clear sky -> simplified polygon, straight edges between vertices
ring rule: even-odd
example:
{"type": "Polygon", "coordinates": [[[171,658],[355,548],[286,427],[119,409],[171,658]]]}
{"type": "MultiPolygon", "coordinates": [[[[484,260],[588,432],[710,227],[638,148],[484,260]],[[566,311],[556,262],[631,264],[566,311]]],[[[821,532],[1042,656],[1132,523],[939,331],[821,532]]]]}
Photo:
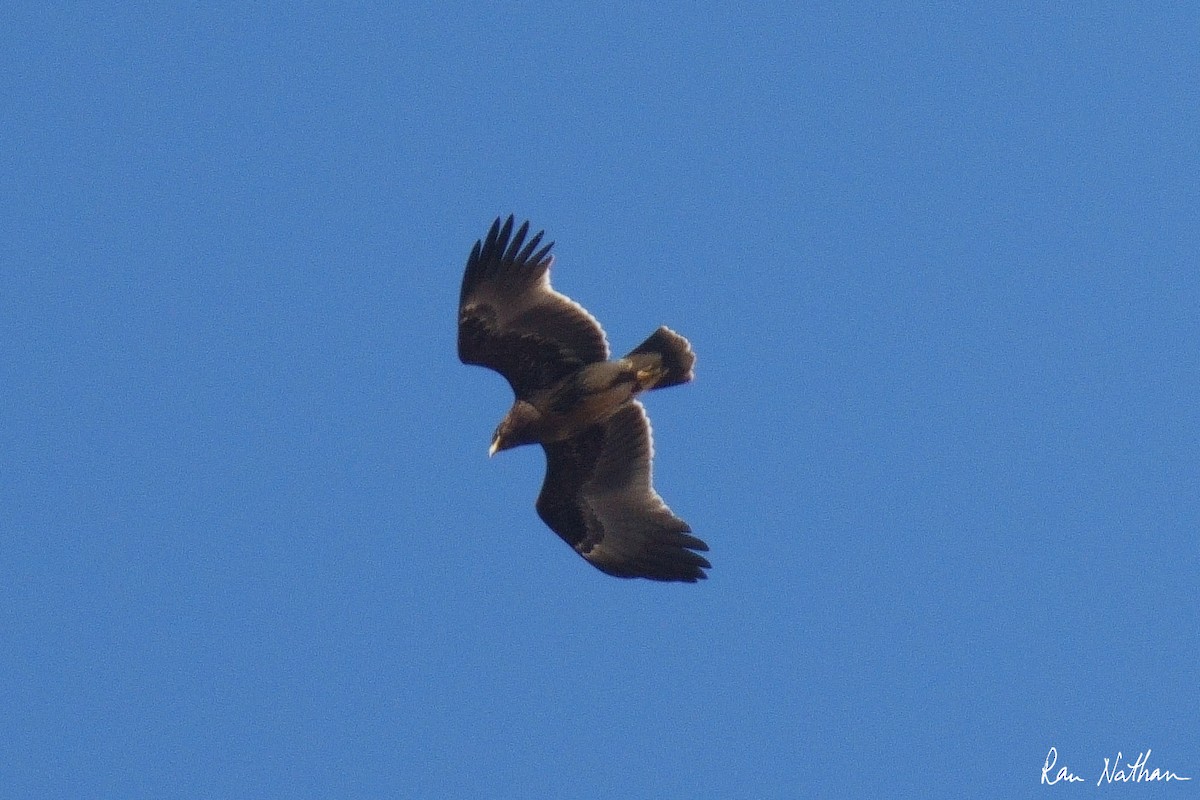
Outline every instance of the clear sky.
{"type": "Polygon", "coordinates": [[[0,797],[327,797],[576,798],[1024,797],[1061,791],[1092,796],[1105,760],[1152,750],[1148,764],[1194,780],[1150,790],[1165,797],[1200,788],[1200,403],[1200,11],[1192,4],[879,4],[463,4],[430,1],[327,10],[313,4],[6,4],[0,30],[0,797]],[[617,580],[590,568],[543,525],[532,507],[544,472],[539,447],[485,457],[490,435],[512,398],[499,375],[457,362],[456,299],[466,254],[496,216],[514,213],[557,241],[554,285],[592,310],[622,353],[663,323],[688,336],[699,357],[696,383],[650,395],[657,490],[711,547],[711,579],[693,586],[617,580]],[[1085,785],[1038,787],[1049,748],[1085,785]]]}

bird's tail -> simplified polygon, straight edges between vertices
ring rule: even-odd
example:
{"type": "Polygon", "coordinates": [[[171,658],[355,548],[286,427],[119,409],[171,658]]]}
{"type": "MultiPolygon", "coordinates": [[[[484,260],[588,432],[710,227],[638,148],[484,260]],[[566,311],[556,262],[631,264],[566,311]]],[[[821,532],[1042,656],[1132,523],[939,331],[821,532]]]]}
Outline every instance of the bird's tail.
{"type": "Polygon", "coordinates": [[[644,390],[658,389],[689,382],[694,378],[693,369],[696,359],[688,340],[664,326],[658,328],[649,338],[628,354],[627,359],[632,362],[644,390]]]}

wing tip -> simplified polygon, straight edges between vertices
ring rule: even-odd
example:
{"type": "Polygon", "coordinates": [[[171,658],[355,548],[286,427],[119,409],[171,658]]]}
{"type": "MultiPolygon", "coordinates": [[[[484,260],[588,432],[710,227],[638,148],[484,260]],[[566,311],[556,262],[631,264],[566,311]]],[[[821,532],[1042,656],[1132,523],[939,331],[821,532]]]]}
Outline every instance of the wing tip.
{"type": "Polygon", "coordinates": [[[523,266],[527,264],[539,265],[545,260],[554,243],[553,241],[534,253],[544,236],[545,230],[540,230],[526,243],[531,224],[529,220],[525,220],[514,233],[515,215],[511,214],[506,218],[498,217],[494,220],[486,238],[481,245],[481,259],[506,266],[523,266]]]}
{"type": "Polygon", "coordinates": [[[579,551],[585,560],[600,571],[612,576],[624,578],[640,578],[663,582],[681,582],[694,583],[709,577],[704,571],[712,568],[708,559],[693,550],[708,551],[708,546],[702,541],[689,536],[687,544],[672,542],[665,546],[632,558],[605,554],[594,548],[586,553],[579,551]]]}
{"type": "Polygon", "coordinates": [[[493,282],[511,291],[538,279],[549,269],[554,261],[550,251],[554,245],[553,241],[538,249],[544,237],[544,231],[540,231],[526,242],[531,222],[525,221],[514,233],[515,215],[510,214],[507,218],[496,217],[484,238],[476,240],[467,261],[460,297],[460,305],[481,285],[493,282]]]}

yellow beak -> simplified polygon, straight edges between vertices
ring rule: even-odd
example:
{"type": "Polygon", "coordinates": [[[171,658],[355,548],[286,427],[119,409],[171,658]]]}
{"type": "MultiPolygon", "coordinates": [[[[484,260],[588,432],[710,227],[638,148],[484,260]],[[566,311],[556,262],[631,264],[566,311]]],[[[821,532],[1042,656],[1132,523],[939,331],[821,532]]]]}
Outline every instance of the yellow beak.
{"type": "Polygon", "coordinates": [[[493,457],[498,450],[498,441],[493,441],[490,446],[488,452],[489,458],[493,457]]]}

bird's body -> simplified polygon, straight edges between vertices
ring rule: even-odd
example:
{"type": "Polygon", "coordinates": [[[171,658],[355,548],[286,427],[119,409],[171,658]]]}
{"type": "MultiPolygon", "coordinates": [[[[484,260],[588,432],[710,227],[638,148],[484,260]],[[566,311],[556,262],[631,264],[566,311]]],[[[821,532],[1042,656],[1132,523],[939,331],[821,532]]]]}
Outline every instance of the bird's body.
{"type": "MultiPolygon", "coordinates": [[[[642,392],[655,388],[667,375],[659,354],[633,353],[625,358],[591,363],[583,366],[560,381],[534,394],[526,400],[518,398],[501,426],[503,434],[496,437],[497,451],[521,444],[559,442],[577,435],[591,425],[604,421],[642,392]]],[[[661,338],[674,337],[680,347],[687,347],[686,340],[663,327],[653,335],[661,338]]]]}
{"type": "Polygon", "coordinates": [[[582,307],[549,287],[550,244],[536,252],[541,232],[525,244],[528,222],[512,235],[513,218],[502,224],[497,218],[485,240],[476,243],[466,266],[460,297],[458,349],[462,362],[487,366],[504,375],[517,398],[493,436],[491,453],[526,444],[540,443],[547,453],[547,473],[536,507],[543,520],[589,562],[610,575],[691,582],[703,578],[710,563],[695,552],[709,549],[664,504],[651,485],[652,444],[648,420],[637,396],[643,392],[691,381],[695,358],[686,339],[662,326],[624,358],[610,360],[602,328],[582,307]]]}

